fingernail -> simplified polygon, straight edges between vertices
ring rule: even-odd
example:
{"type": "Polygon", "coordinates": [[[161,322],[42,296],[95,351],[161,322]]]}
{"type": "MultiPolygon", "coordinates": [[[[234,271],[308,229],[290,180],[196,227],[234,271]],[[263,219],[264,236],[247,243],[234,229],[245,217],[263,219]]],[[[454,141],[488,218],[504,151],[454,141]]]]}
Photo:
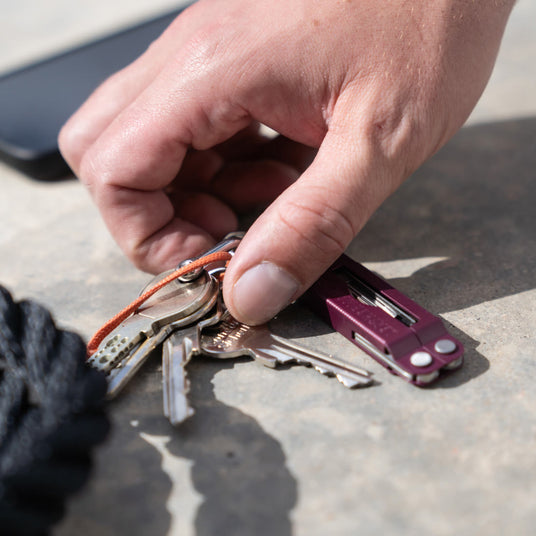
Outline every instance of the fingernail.
{"type": "Polygon", "coordinates": [[[244,273],[234,286],[232,301],[241,321],[251,325],[266,323],[291,302],[299,287],[298,282],[287,272],[271,262],[264,262],[255,266],[244,273]]]}

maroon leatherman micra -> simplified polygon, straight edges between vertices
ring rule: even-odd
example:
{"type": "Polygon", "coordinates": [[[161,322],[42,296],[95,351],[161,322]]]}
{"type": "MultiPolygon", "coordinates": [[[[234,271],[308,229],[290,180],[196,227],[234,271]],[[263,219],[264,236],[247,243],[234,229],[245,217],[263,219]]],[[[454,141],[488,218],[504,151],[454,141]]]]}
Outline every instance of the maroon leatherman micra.
{"type": "Polygon", "coordinates": [[[393,373],[418,386],[427,385],[436,380],[442,370],[451,370],[462,366],[464,348],[460,342],[448,333],[441,319],[427,311],[381,278],[343,254],[305,294],[303,299],[308,306],[326,320],[339,332],[393,373]]]}

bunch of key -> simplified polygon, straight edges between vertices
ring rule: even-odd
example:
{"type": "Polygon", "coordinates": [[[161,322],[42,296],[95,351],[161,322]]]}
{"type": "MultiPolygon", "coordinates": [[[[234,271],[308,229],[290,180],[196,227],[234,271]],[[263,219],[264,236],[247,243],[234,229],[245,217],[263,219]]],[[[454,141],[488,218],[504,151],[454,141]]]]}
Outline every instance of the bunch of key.
{"type": "MultiPolygon", "coordinates": [[[[327,354],[306,348],[282,337],[272,334],[268,325],[250,326],[241,323],[232,317],[226,309],[221,295],[221,275],[225,270],[224,263],[216,263],[201,269],[196,269],[164,286],[145,302],[141,307],[106,336],[88,361],[91,366],[106,373],[108,377],[108,397],[113,398],[124,388],[155,349],[162,345],[163,411],[173,425],[177,425],[195,413],[188,400],[189,384],[186,367],[193,356],[202,355],[223,359],[248,356],[265,366],[275,368],[279,364],[298,364],[312,367],[323,374],[335,377],[348,388],[369,386],[374,382],[371,373],[327,354]]],[[[222,242],[202,256],[218,251],[234,252],[244,233],[235,233],[226,237],[222,242]]],[[[151,281],[146,288],[167,276],[170,272],[164,272],[151,281]]]]}

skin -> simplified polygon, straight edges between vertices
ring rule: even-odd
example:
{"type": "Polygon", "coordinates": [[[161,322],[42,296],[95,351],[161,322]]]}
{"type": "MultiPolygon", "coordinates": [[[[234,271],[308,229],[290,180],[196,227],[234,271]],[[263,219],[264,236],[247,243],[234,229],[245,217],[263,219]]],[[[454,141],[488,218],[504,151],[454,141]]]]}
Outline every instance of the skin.
{"type": "Polygon", "coordinates": [[[141,269],[157,273],[212,246],[217,239],[237,228],[237,214],[268,205],[252,225],[226,271],[223,296],[231,312],[240,320],[252,324],[264,322],[301,294],[340,255],[377,208],[398,186],[461,127],[476,103],[489,79],[513,0],[255,0],[201,0],[179,16],[138,60],[102,84],[59,133],[60,149],[76,175],[87,186],[113,236],[126,255],[141,269]],[[259,124],[267,125],[279,134],[273,139],[259,134],[259,124]]]}

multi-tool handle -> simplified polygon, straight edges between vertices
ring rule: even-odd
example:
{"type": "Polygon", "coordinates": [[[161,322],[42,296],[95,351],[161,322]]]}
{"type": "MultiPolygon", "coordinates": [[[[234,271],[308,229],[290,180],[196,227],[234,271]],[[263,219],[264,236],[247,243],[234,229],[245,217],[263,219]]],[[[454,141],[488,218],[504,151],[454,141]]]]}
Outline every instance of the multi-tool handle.
{"type": "Polygon", "coordinates": [[[460,367],[463,361],[463,345],[447,332],[441,319],[420,306],[381,278],[343,254],[304,295],[303,300],[308,306],[331,324],[336,330],[370,355],[393,373],[416,385],[425,385],[435,380],[441,370],[460,367]]]}

